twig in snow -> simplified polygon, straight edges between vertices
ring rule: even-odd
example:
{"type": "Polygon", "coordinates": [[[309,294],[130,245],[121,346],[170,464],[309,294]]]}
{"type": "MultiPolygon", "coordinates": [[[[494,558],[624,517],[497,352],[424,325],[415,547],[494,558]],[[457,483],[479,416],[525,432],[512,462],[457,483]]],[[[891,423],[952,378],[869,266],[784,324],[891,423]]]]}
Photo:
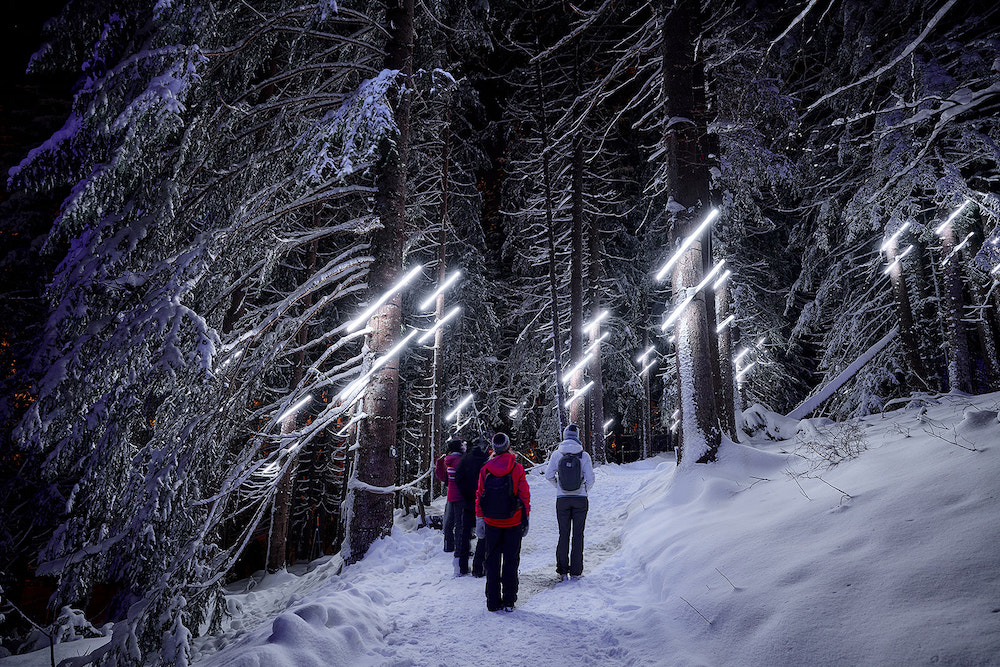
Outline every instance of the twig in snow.
{"type": "Polygon", "coordinates": [[[686,603],[700,616],[710,625],[712,624],[710,620],[701,613],[698,609],[694,607],[691,603],[681,596],[678,597],[686,603]]]}
{"type": "Polygon", "coordinates": [[[733,590],[739,590],[728,577],[717,568],[715,568],[718,573],[724,578],[725,578],[728,583],[735,589],[733,590]]]}

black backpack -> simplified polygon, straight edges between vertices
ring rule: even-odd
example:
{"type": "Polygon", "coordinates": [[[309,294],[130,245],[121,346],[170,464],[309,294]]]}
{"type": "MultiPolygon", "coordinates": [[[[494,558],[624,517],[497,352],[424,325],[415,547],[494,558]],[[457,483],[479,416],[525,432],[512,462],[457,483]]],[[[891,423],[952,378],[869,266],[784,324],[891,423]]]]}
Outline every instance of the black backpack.
{"type": "Polygon", "coordinates": [[[455,482],[464,500],[468,502],[474,502],[477,489],[480,470],[490,456],[477,444],[464,454],[455,471],[455,482]]]}
{"type": "Polygon", "coordinates": [[[583,481],[582,468],[582,451],[577,453],[564,453],[561,458],[558,465],[557,474],[559,485],[564,491],[573,491],[578,490],[581,486],[583,481]]]}
{"type": "Polygon", "coordinates": [[[518,510],[520,503],[513,490],[513,482],[511,473],[501,476],[496,476],[487,471],[483,480],[483,492],[480,498],[480,506],[486,519],[511,519],[518,510]]]}

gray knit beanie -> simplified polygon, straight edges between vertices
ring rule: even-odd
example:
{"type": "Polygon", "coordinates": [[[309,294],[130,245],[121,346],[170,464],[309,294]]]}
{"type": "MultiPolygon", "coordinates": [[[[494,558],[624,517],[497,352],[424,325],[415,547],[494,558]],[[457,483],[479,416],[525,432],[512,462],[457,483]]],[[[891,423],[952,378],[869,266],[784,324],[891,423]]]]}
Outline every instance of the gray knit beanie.
{"type": "Polygon", "coordinates": [[[579,427],[575,423],[571,423],[564,429],[563,436],[563,440],[569,440],[571,439],[580,442],[579,427]]]}

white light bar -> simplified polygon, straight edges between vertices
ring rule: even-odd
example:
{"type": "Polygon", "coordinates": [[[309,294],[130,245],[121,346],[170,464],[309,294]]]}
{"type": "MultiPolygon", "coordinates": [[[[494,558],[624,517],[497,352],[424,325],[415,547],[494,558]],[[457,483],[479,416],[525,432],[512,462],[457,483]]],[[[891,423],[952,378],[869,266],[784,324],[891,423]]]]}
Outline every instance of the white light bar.
{"type": "Polygon", "coordinates": [[[682,303],[678,305],[663,324],[660,329],[664,331],[671,325],[696,296],[714,277],[719,271],[725,263],[725,259],[718,262],[713,268],[693,290],[689,290],[688,295],[682,303]]]}
{"type": "Polygon", "coordinates": [[[306,395],[278,417],[276,421],[281,422],[290,415],[296,412],[310,402],[312,399],[312,395],[306,395]]]}
{"type": "Polygon", "coordinates": [[[720,333],[727,327],[735,320],[735,315],[731,314],[722,322],[718,325],[717,329],[717,333],[720,333]]]}
{"type": "Polygon", "coordinates": [[[639,374],[641,376],[650,370],[653,366],[657,364],[657,360],[655,358],[650,361],[647,365],[643,367],[639,374]]]}
{"type": "Polygon", "coordinates": [[[371,368],[365,375],[349,384],[341,393],[338,397],[339,400],[344,400],[367,382],[376,371],[393,357],[400,352],[403,348],[416,334],[418,330],[414,329],[390,350],[376,361],[371,368]]]}
{"type": "Polygon", "coordinates": [[[597,325],[610,314],[607,310],[602,310],[592,321],[588,323],[583,326],[583,331],[588,332],[597,325]]]}
{"type": "Polygon", "coordinates": [[[963,241],[959,243],[943,261],[942,266],[946,265],[949,260],[959,252],[967,243],[974,234],[975,232],[970,231],[963,240],[963,241]]]}
{"type": "Polygon", "coordinates": [[[725,282],[731,275],[731,270],[727,269],[712,286],[713,291],[717,291],[725,282]]]}
{"type": "Polygon", "coordinates": [[[614,424],[615,420],[616,419],[612,418],[605,422],[603,426],[603,430],[607,430],[610,426],[614,424]]]}
{"type": "Polygon", "coordinates": [[[892,263],[890,263],[884,271],[883,274],[886,275],[898,264],[899,264],[904,257],[915,247],[911,244],[906,250],[895,258],[892,263]]]}
{"type": "Polygon", "coordinates": [[[655,346],[649,346],[644,352],[635,359],[636,363],[641,363],[655,350],[655,346]]]}
{"type": "Polygon", "coordinates": [[[743,369],[737,373],[736,378],[738,381],[748,371],[756,365],[756,362],[752,362],[743,369]]]}
{"type": "Polygon", "coordinates": [[[935,229],[935,234],[940,236],[947,227],[964,209],[969,202],[967,199],[959,208],[955,211],[940,225],[935,229]]]}
{"type": "Polygon", "coordinates": [[[473,399],[473,394],[470,393],[463,398],[451,413],[446,416],[446,421],[449,421],[456,417],[463,407],[469,403],[473,399]]]}
{"type": "Polygon", "coordinates": [[[461,275],[461,271],[455,271],[446,279],[444,283],[433,292],[418,308],[422,311],[426,311],[430,309],[434,306],[437,297],[455,282],[461,275]]]}
{"type": "Polygon", "coordinates": [[[575,392],[573,396],[565,403],[565,407],[568,408],[579,398],[586,394],[589,389],[595,384],[592,380],[575,392]]]}
{"type": "Polygon", "coordinates": [[[417,265],[388,291],[382,295],[366,310],[348,325],[347,332],[349,333],[357,330],[370,318],[372,314],[395,294],[420,273],[422,269],[422,265],[417,265]]]}
{"type": "Polygon", "coordinates": [[[418,339],[418,343],[424,343],[440,328],[447,322],[458,314],[461,310],[461,306],[456,306],[437,322],[432,328],[427,331],[418,339]]]}
{"type": "Polygon", "coordinates": [[[606,331],[592,343],[586,348],[585,353],[592,353],[596,351],[602,341],[610,335],[610,331],[606,331]]]}
{"type": "Polygon", "coordinates": [[[898,238],[910,225],[909,220],[902,225],[884,242],[880,248],[880,251],[885,252],[898,238]]]}
{"type": "Polygon", "coordinates": [[[696,239],[711,223],[719,213],[718,209],[713,208],[705,219],[692,234],[688,236],[667,263],[660,269],[656,275],[656,280],[661,281],[673,266],[696,239]]]}
{"type": "Polygon", "coordinates": [[[581,370],[590,360],[593,356],[593,353],[589,353],[584,356],[582,360],[568,372],[563,378],[563,383],[567,384],[575,374],[581,370]]]}

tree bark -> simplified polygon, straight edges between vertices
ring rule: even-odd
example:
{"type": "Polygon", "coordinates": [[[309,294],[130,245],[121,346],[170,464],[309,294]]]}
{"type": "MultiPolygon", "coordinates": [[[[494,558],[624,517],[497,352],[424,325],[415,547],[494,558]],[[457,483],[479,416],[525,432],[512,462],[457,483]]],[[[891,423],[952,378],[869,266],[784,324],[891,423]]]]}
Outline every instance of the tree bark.
{"type": "MultiPolygon", "coordinates": [[[[348,530],[347,563],[354,563],[361,559],[374,541],[389,534],[392,522],[395,469],[392,457],[396,442],[398,412],[399,366],[397,357],[384,364],[373,376],[363,397],[363,410],[367,416],[359,422],[358,448],[355,453],[354,482],[349,484],[351,509],[348,530]]],[[[373,235],[372,248],[374,259],[370,270],[369,295],[375,300],[396,283],[401,272],[407,192],[406,176],[409,144],[410,84],[414,32],[412,0],[388,0],[386,8],[387,29],[390,36],[386,47],[385,68],[400,71],[405,89],[395,100],[393,109],[398,130],[395,146],[386,140],[383,160],[378,173],[376,203],[383,229],[373,235]]],[[[371,331],[366,340],[371,358],[378,357],[392,348],[396,342],[402,325],[401,296],[397,293],[373,314],[368,324],[371,331]]]]}
{"type": "MultiPolygon", "coordinates": [[[[709,173],[700,141],[707,133],[704,87],[696,85],[704,77],[697,77],[693,41],[700,31],[699,4],[692,0],[679,0],[671,7],[667,0],[662,2],[664,32],[662,38],[666,178],[669,195],[686,209],[676,216],[672,230],[672,245],[676,245],[689,235],[709,210],[709,173]]],[[[721,440],[718,404],[717,346],[714,342],[714,326],[710,326],[709,314],[714,315],[714,308],[702,289],[677,320],[676,333],[679,390],[681,409],[681,444],[678,448],[678,461],[710,462],[715,460],[721,440]]],[[[700,282],[710,259],[710,231],[706,231],[682,255],[673,274],[672,283],[675,299],[680,301],[700,282]]]]}
{"type": "MultiPolygon", "coordinates": [[[[574,142],[572,157],[572,191],[571,195],[572,245],[570,286],[571,296],[570,325],[570,363],[572,368],[576,368],[583,358],[584,341],[583,320],[583,192],[583,177],[584,161],[582,143],[577,138],[574,142]]],[[[570,408],[570,422],[583,426],[583,411],[586,405],[585,397],[574,401],[570,408]]],[[[586,367],[581,367],[570,379],[570,387],[576,393],[585,383],[586,367]]],[[[585,446],[589,444],[592,434],[584,430],[581,436],[585,446]]]]}
{"type": "Polygon", "coordinates": [[[907,385],[911,391],[930,390],[926,380],[927,375],[922,362],[913,314],[910,299],[908,286],[901,261],[897,262],[898,249],[893,243],[886,251],[887,261],[891,264],[890,276],[902,340],[907,360],[907,385]]]}
{"type": "MultiPolygon", "coordinates": [[[[720,372],[719,378],[721,399],[720,404],[720,415],[723,428],[726,434],[735,441],[737,437],[735,416],[736,411],[735,372],[733,362],[732,327],[731,324],[718,333],[719,360],[720,372]]],[[[730,315],[729,283],[725,283],[717,294],[718,316],[718,324],[724,322],[730,315]]]]}
{"type": "Polygon", "coordinates": [[[948,367],[949,389],[953,391],[972,393],[971,367],[966,327],[963,321],[964,309],[963,288],[960,264],[958,257],[950,257],[956,245],[956,237],[953,224],[949,224],[942,233],[942,256],[948,259],[943,268],[943,273],[946,328],[946,346],[949,352],[948,367]]]}
{"type": "MultiPolygon", "coordinates": [[[[594,351],[594,356],[590,364],[590,376],[594,384],[590,393],[594,426],[593,451],[594,459],[599,465],[607,462],[605,443],[604,423],[602,363],[601,346],[599,340],[601,333],[599,325],[591,329],[590,341],[594,351]]],[[[601,293],[600,288],[602,275],[600,239],[600,219],[595,215],[590,220],[588,245],[590,261],[588,274],[589,282],[589,301],[592,317],[596,317],[602,312],[601,293]]]]}

